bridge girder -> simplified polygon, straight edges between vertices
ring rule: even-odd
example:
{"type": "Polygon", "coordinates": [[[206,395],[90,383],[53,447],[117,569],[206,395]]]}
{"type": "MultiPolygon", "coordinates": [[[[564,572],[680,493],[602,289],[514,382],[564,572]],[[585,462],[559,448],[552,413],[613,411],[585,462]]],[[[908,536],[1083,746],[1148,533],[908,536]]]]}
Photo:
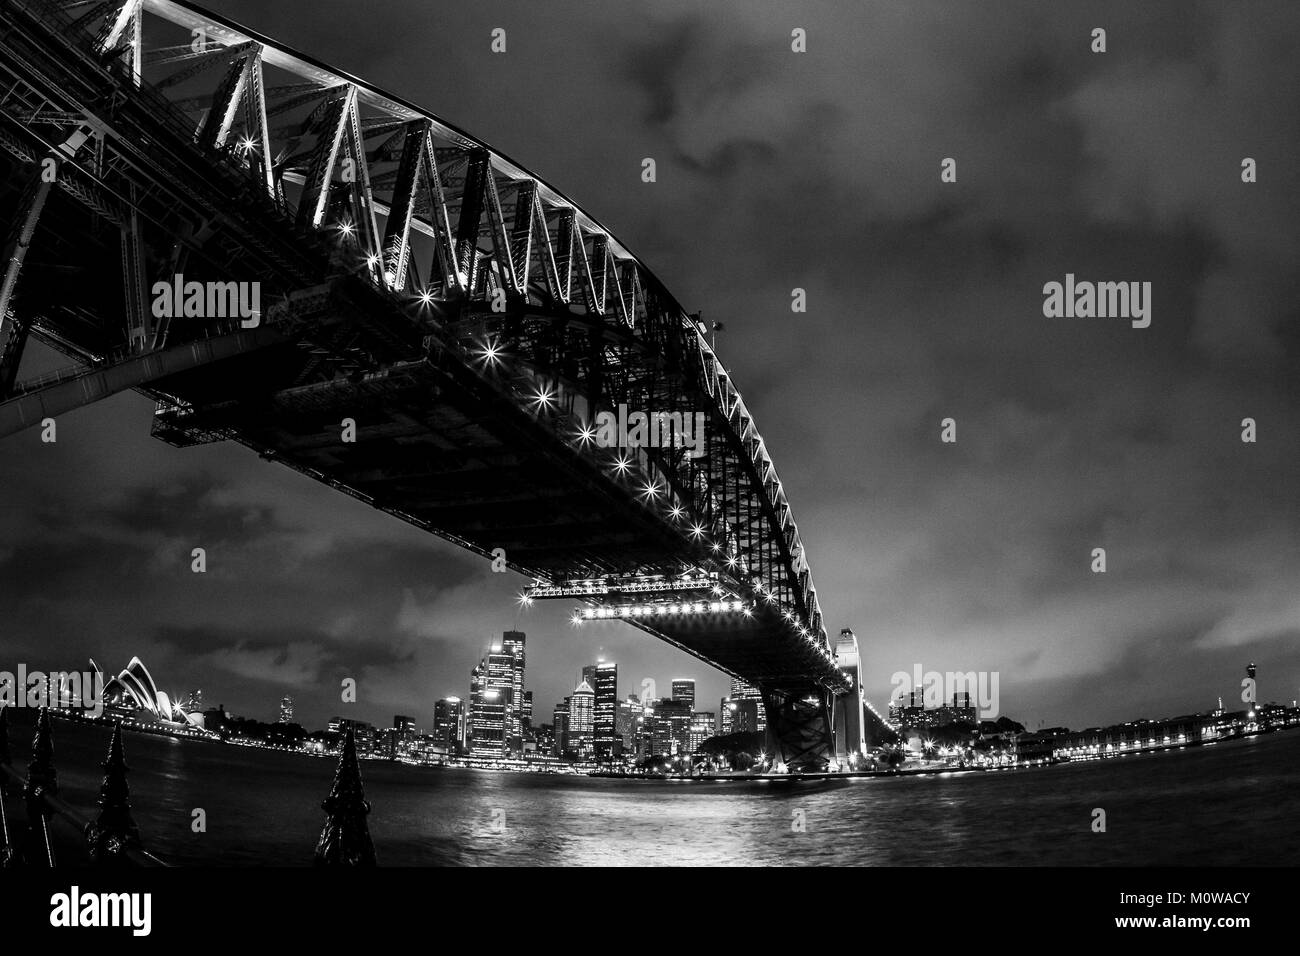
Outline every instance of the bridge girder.
{"type": "MultiPolygon", "coordinates": [[[[8,44],[0,60],[0,146],[25,163],[51,151],[72,126],[85,130],[86,147],[65,161],[49,230],[119,228],[128,269],[110,281],[93,262],[79,263],[89,281],[122,288],[122,305],[60,297],[45,262],[23,266],[36,275],[21,302],[39,317],[36,332],[90,366],[49,383],[30,383],[0,409],[0,436],[32,423],[29,412],[61,387],[66,400],[79,373],[158,397],[155,432],[175,444],[230,438],[481,554],[491,554],[490,531],[465,518],[469,508],[520,500],[500,441],[516,441],[557,485],[539,496],[576,517],[582,509],[557,491],[566,482],[636,543],[621,557],[578,520],[569,523],[572,566],[559,566],[519,528],[515,569],[559,587],[592,574],[699,573],[718,575],[728,596],[762,609],[763,626],[784,642],[800,673],[757,677],[784,701],[810,688],[840,690],[814,585],[782,483],[742,397],[695,321],[634,255],[595,219],[514,161],[430,113],[204,10],[175,0],[123,0],[77,21],[46,0],[2,0],[0,10],[8,44]],[[130,277],[167,275],[184,264],[187,277],[258,281],[270,300],[299,305],[266,313],[267,333],[238,339],[254,346],[180,368],[177,350],[213,338],[214,328],[174,321],[148,335],[130,277]],[[680,447],[594,448],[580,437],[599,413],[619,406],[706,416],[703,454],[680,447]],[[459,446],[492,461],[501,478],[464,508],[415,493],[420,457],[459,446]],[[372,480],[326,426],[339,407],[375,409],[371,435],[395,470],[372,480]],[[253,415],[271,408],[284,419],[275,429],[258,428],[253,415]],[[484,414],[468,414],[456,393],[474,395],[484,414]],[[172,356],[151,374],[148,356],[172,356]],[[184,49],[201,32],[203,49],[184,49]]],[[[809,724],[795,706],[790,725],[809,724]]]]}

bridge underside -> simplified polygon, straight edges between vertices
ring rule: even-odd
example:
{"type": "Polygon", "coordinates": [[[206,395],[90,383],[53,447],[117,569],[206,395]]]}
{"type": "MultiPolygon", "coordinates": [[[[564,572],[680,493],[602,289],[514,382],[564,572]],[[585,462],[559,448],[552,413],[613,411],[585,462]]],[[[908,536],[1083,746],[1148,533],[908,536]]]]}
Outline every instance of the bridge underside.
{"type": "Polygon", "coordinates": [[[0,0],[0,269],[0,438],[121,391],[134,388],[158,401],[152,433],[177,447],[231,439],[291,468],[532,578],[539,594],[607,612],[761,688],[773,749],[789,769],[819,769],[831,756],[829,696],[846,688],[831,658],[802,544],[766,446],[735,387],[695,322],[621,244],[552,188],[468,135],[390,96],[180,1],[120,0],[88,6],[79,19],[43,0],[0,0]],[[594,449],[574,431],[622,404],[705,417],[701,455],[675,447],[594,449]],[[164,318],[151,311],[146,290],[183,274],[187,281],[257,284],[263,306],[255,328],[231,320],[164,318]],[[27,339],[38,338],[79,364],[26,382],[17,374],[27,339]],[[202,51],[188,46],[196,25],[212,39],[202,51]]]}

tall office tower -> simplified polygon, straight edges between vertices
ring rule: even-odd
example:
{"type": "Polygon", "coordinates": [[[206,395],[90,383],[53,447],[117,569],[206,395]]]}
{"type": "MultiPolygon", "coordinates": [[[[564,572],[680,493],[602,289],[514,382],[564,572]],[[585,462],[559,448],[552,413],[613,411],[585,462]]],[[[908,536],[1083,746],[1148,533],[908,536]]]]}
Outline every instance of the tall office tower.
{"type": "Polygon", "coordinates": [[[671,695],[672,699],[685,702],[693,709],[695,705],[695,680],[691,678],[674,678],[671,683],[671,695]]]}
{"type": "Polygon", "coordinates": [[[582,667],[582,680],[587,682],[594,690],[596,679],[596,670],[600,662],[596,664],[586,665],[582,667]]]}
{"type": "Polygon", "coordinates": [[[637,739],[644,713],[644,707],[636,695],[631,695],[625,699],[618,701],[615,716],[615,735],[620,742],[622,753],[627,754],[635,753],[637,749],[637,739]]]}
{"type": "Polygon", "coordinates": [[[647,751],[654,756],[673,756],[683,754],[688,751],[690,737],[690,728],[693,715],[688,705],[683,701],[667,698],[655,702],[650,716],[646,718],[647,751]]]}
{"type": "Polygon", "coordinates": [[[724,697],[720,700],[720,712],[719,734],[724,736],[733,732],[732,726],[735,707],[730,698],[724,697]]]}
{"type": "Polygon", "coordinates": [[[754,687],[743,681],[733,677],[731,683],[731,691],[730,698],[733,702],[737,702],[750,700],[755,702],[755,710],[757,717],[757,728],[752,728],[760,732],[766,729],[765,709],[760,692],[754,687]]]}
{"type": "Polygon", "coordinates": [[[519,750],[522,746],[524,706],[525,658],[525,633],[511,630],[503,632],[502,648],[514,657],[511,675],[511,693],[508,702],[508,717],[507,738],[512,750],[519,750]]]}
{"type": "Polygon", "coordinates": [[[695,712],[692,716],[689,727],[687,752],[695,753],[703,742],[714,736],[715,730],[715,715],[711,712],[695,712]]]}
{"type": "Polygon", "coordinates": [[[463,742],[465,713],[463,700],[456,697],[446,697],[435,702],[433,735],[435,742],[445,745],[450,749],[460,746],[463,742]]]}
{"type": "Polygon", "coordinates": [[[621,751],[621,742],[616,733],[616,723],[618,670],[616,662],[600,662],[595,667],[594,675],[595,681],[591,684],[594,694],[593,735],[594,750],[597,757],[609,759],[621,751]]]}
{"type": "Polygon", "coordinates": [[[183,709],[188,713],[203,713],[202,694],[201,688],[190,691],[183,709]]]}
{"type": "Polygon", "coordinates": [[[533,693],[530,691],[525,691],[523,697],[523,703],[522,722],[525,730],[531,729],[533,716],[533,693]]]}
{"type": "Polygon", "coordinates": [[[294,706],[294,702],[292,697],[286,696],[280,700],[278,723],[283,724],[287,724],[293,722],[294,706]]]}
{"type": "Polygon", "coordinates": [[[569,749],[576,750],[582,758],[590,756],[594,749],[594,722],[595,694],[590,684],[585,679],[578,684],[569,700],[569,749]]]}
{"type": "Polygon", "coordinates": [[[569,748],[570,729],[569,724],[571,697],[566,697],[564,701],[556,705],[553,710],[553,731],[555,743],[555,756],[562,756],[569,748]]]}
{"type": "Polygon", "coordinates": [[[509,709],[514,687],[514,669],[515,655],[499,644],[494,645],[472,672],[468,732],[468,747],[476,755],[502,755],[508,745],[509,709]]]}

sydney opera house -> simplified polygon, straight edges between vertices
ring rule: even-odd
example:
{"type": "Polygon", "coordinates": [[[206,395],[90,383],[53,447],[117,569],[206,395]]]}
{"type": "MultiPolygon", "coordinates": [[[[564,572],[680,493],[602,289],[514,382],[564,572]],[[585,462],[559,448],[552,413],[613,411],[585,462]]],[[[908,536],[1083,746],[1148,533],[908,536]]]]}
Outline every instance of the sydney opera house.
{"type": "Polygon", "coordinates": [[[137,657],[133,657],[126,668],[110,679],[106,676],[93,659],[89,660],[92,668],[103,680],[103,697],[106,710],[115,709],[120,712],[125,711],[138,722],[147,723],[158,722],[186,727],[203,728],[203,716],[198,713],[186,713],[179,703],[171,699],[167,693],[159,690],[144,663],[137,657]]]}

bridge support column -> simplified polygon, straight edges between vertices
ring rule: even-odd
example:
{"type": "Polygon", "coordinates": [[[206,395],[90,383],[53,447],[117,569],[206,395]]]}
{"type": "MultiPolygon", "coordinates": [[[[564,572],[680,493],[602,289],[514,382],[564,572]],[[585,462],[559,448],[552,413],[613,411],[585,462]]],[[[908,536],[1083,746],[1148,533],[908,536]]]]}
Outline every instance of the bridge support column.
{"type": "Polygon", "coordinates": [[[834,698],[832,705],[833,709],[836,762],[843,768],[848,768],[863,758],[867,751],[865,736],[863,714],[864,710],[860,686],[855,679],[854,685],[849,691],[834,698]]]}
{"type": "Polygon", "coordinates": [[[761,689],[766,715],[767,749],[773,756],[778,772],[825,772],[833,761],[834,755],[833,721],[831,707],[831,695],[825,691],[818,691],[813,694],[795,695],[768,689],[761,689]]]}
{"type": "Polygon", "coordinates": [[[16,289],[26,255],[52,184],[42,174],[42,169],[39,165],[22,197],[4,246],[2,264],[5,272],[0,283],[0,400],[11,393],[26,342],[30,319],[19,315],[13,308],[16,289]]]}

